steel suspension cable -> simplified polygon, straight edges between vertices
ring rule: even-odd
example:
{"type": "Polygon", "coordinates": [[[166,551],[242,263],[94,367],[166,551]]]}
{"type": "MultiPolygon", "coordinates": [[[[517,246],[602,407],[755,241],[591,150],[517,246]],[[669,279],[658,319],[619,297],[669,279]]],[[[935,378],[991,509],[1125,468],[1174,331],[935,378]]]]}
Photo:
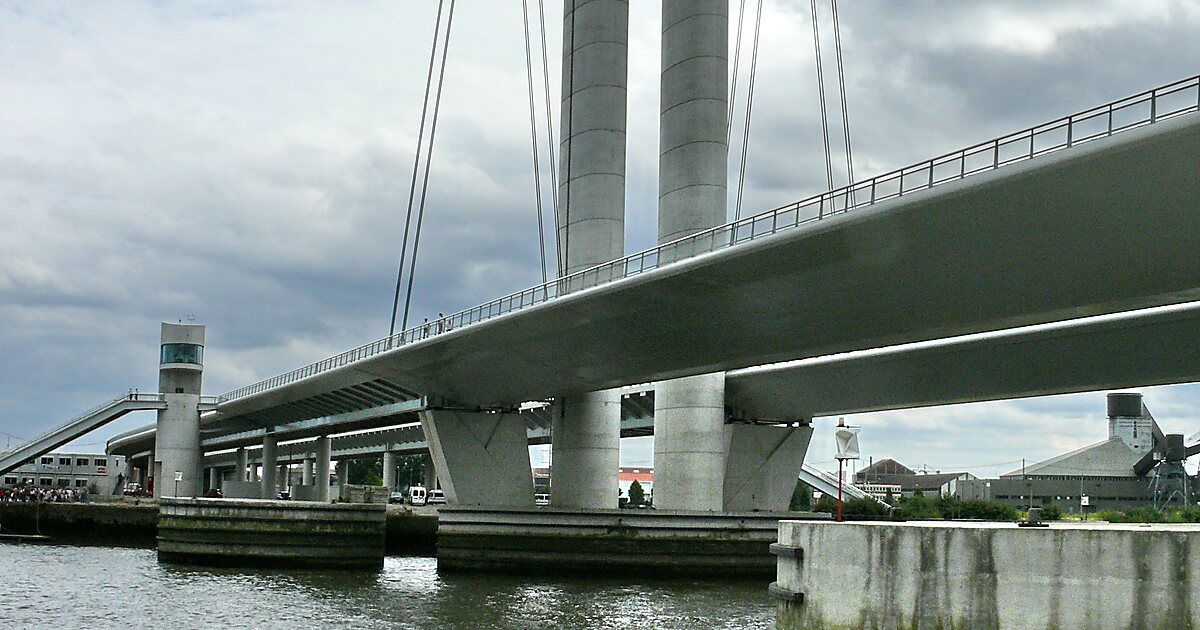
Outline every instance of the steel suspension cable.
{"type": "Polygon", "coordinates": [[[812,16],[813,33],[819,97],[824,145],[828,191],[834,189],[827,115],[820,44],[817,7],[816,0],[810,0],[812,16]]]}
{"type": "Polygon", "coordinates": [[[550,174],[552,181],[552,200],[554,232],[552,243],[555,249],[558,273],[560,277],[564,269],[561,250],[558,246],[559,222],[559,209],[557,163],[554,129],[550,91],[549,69],[546,34],[544,0],[538,0],[539,19],[540,29],[545,109],[547,125],[546,124],[550,174]]]}
{"type": "Polygon", "coordinates": [[[735,111],[740,59],[742,44],[743,29],[745,6],[746,0],[740,0],[739,9],[736,38],[734,59],[731,77],[731,81],[729,101],[727,117],[727,147],[731,140],[733,118],[735,111]]]}
{"type": "Polygon", "coordinates": [[[402,242],[402,250],[400,255],[389,332],[389,338],[394,334],[408,243],[414,203],[416,185],[424,136],[426,118],[428,109],[430,92],[441,24],[441,18],[444,0],[439,0],[437,15],[431,49],[423,102],[418,140],[414,156],[413,171],[411,176],[406,218],[402,242]]]}
{"type": "Polygon", "coordinates": [[[427,195],[431,159],[433,150],[444,84],[444,78],[454,15],[456,0],[451,0],[447,20],[437,87],[429,138],[424,166],[423,180],[412,252],[402,322],[401,330],[406,329],[410,311],[413,288],[413,283],[427,195]]]}
{"type": "Polygon", "coordinates": [[[542,182],[540,170],[540,159],[538,147],[538,139],[532,65],[532,56],[529,29],[529,23],[528,0],[522,0],[527,85],[533,165],[535,202],[537,214],[537,220],[539,247],[539,259],[543,284],[548,281],[546,262],[544,226],[542,195],[542,182]]]}
{"type": "Polygon", "coordinates": [[[831,0],[833,28],[835,43],[837,68],[841,102],[841,107],[844,135],[848,181],[849,185],[853,186],[855,179],[853,165],[851,136],[847,105],[847,100],[842,51],[837,5],[837,0],[831,0]]]}
{"type": "Polygon", "coordinates": [[[745,120],[743,134],[739,172],[739,177],[735,208],[735,220],[740,219],[743,195],[745,174],[748,154],[748,144],[750,133],[756,74],[761,28],[763,0],[757,0],[755,31],[752,45],[751,62],[745,120]]]}

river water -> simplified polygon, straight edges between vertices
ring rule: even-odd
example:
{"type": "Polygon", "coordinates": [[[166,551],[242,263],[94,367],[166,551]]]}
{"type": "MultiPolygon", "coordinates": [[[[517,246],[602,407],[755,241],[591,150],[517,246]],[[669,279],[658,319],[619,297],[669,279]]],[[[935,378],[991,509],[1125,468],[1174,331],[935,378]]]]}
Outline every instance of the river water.
{"type": "Polygon", "coordinates": [[[774,607],[764,583],[739,581],[649,580],[602,578],[537,578],[485,575],[438,574],[433,557],[388,557],[381,572],[336,572],[186,568],[158,562],[154,549],[0,544],[0,628],[153,628],[171,630],[190,628],[462,628],[761,629],[773,627],[774,607]]]}

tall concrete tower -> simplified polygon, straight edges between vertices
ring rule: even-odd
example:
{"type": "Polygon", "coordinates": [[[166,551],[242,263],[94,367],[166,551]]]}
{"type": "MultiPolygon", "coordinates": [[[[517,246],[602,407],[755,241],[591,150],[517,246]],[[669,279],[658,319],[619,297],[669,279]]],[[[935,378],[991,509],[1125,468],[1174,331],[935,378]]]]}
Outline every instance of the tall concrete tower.
{"type": "MultiPolygon", "coordinates": [[[[624,240],[629,0],[567,0],[564,4],[561,158],[559,192],[559,250],[565,275],[622,257],[624,240]]],[[[554,414],[552,432],[552,501],[555,506],[579,508],[612,508],[617,506],[620,433],[620,395],[616,389],[561,398],[554,414]]]]}
{"type": "MultiPolygon", "coordinates": [[[[663,0],[662,25],[658,241],[663,244],[725,223],[727,203],[728,117],[728,0],[663,0]]],[[[654,503],[659,509],[719,511],[723,509],[723,481],[725,472],[724,373],[717,373],[658,383],[655,390],[654,503]]]]}
{"type": "Polygon", "coordinates": [[[170,496],[191,497],[200,495],[204,487],[199,421],[199,404],[202,380],[205,327],[201,325],[162,323],[161,332],[159,389],[168,406],[158,412],[153,472],[155,497],[170,496]],[[175,482],[177,472],[181,475],[181,481],[175,482]]]}

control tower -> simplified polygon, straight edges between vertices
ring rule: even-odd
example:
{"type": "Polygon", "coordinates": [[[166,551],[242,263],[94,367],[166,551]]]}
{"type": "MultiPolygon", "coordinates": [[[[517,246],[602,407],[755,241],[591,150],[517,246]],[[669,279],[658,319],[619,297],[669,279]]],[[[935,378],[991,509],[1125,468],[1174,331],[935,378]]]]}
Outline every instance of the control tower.
{"type": "Polygon", "coordinates": [[[154,498],[163,496],[194,497],[202,492],[204,485],[201,476],[201,463],[202,457],[199,422],[199,405],[202,379],[205,330],[204,325],[162,323],[161,331],[159,392],[163,394],[167,407],[158,411],[152,483],[154,498]]]}

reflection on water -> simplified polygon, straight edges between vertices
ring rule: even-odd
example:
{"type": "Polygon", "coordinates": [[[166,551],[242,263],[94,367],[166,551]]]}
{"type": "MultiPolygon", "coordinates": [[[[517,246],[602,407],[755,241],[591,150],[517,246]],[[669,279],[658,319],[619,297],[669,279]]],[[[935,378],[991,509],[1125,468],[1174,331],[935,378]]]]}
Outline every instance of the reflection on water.
{"type": "Polygon", "coordinates": [[[158,563],[154,550],[94,547],[0,545],[0,625],[5,628],[118,627],[198,628],[203,627],[498,628],[771,628],[775,611],[763,583],[561,578],[530,578],[511,576],[437,574],[434,558],[389,556],[381,573],[190,568],[158,563]]]}

